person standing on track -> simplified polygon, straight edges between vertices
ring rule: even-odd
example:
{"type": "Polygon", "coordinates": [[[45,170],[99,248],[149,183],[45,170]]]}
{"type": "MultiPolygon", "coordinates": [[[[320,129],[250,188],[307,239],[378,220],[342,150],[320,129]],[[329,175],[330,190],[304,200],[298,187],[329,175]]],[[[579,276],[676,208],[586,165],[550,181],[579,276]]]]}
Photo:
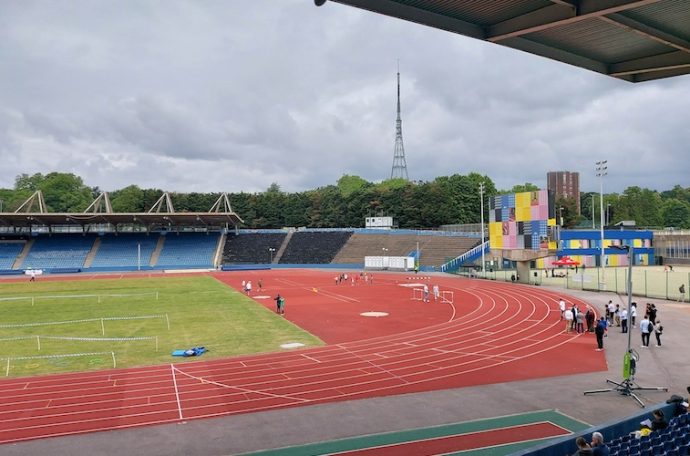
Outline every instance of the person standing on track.
{"type": "Polygon", "coordinates": [[[627,333],[628,331],[628,310],[624,308],[621,310],[620,317],[621,323],[622,333],[627,333]]]}
{"type": "Polygon", "coordinates": [[[596,338],[597,344],[597,351],[600,351],[604,349],[604,345],[603,340],[605,332],[606,332],[607,322],[606,317],[602,316],[599,321],[594,330],[596,338]]]}
{"type": "Polygon", "coordinates": [[[276,294],[278,295],[273,299],[276,301],[276,313],[279,313],[280,315],[281,305],[280,307],[280,302],[282,299],[282,298],[280,294],[276,294]]]}
{"type": "Polygon", "coordinates": [[[439,285],[435,284],[432,289],[435,302],[439,300],[440,294],[439,285]]]}
{"type": "Polygon", "coordinates": [[[657,343],[657,347],[661,347],[661,337],[663,330],[663,326],[661,326],[660,320],[657,320],[654,326],[654,332],[656,339],[657,343]]]}
{"type": "Polygon", "coordinates": [[[640,327],[642,342],[642,347],[647,349],[649,345],[650,335],[653,328],[651,323],[647,314],[645,314],[644,318],[640,322],[640,327]]]}
{"type": "Polygon", "coordinates": [[[423,287],[423,302],[429,302],[429,288],[427,284],[424,284],[423,287]]]}
{"type": "Polygon", "coordinates": [[[565,300],[562,298],[560,298],[559,303],[560,317],[561,321],[565,318],[566,304],[565,300]]]}

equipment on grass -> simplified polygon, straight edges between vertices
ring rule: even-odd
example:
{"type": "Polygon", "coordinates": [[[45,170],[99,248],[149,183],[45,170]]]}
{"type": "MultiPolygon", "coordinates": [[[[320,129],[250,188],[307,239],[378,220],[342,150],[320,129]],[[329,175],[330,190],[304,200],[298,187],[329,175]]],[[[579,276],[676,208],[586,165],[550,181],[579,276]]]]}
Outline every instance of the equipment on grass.
{"type": "Polygon", "coordinates": [[[183,357],[200,356],[209,350],[202,346],[201,346],[199,347],[195,347],[185,350],[175,350],[172,352],[172,356],[181,356],[183,357]]]}
{"type": "Polygon", "coordinates": [[[424,299],[424,290],[421,288],[413,288],[412,290],[413,292],[412,296],[412,300],[416,300],[423,301],[424,299]]]}
{"type": "Polygon", "coordinates": [[[441,301],[442,303],[453,304],[454,302],[454,292],[452,291],[441,291],[441,301]]]}

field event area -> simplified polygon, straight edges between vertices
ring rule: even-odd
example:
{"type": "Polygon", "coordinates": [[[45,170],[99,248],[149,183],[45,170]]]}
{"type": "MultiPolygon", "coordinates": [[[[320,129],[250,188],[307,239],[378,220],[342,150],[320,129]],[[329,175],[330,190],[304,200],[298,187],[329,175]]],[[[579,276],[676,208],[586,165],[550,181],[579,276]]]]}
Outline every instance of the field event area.
{"type": "Polygon", "coordinates": [[[69,280],[10,283],[0,283],[0,305],[3,311],[0,321],[0,376],[14,377],[63,372],[83,371],[117,367],[131,367],[183,361],[195,358],[171,358],[172,350],[203,346],[210,350],[202,356],[206,359],[280,350],[280,343],[300,343],[306,346],[322,345],[321,341],[210,276],[194,277],[145,277],[126,279],[69,280]]]}

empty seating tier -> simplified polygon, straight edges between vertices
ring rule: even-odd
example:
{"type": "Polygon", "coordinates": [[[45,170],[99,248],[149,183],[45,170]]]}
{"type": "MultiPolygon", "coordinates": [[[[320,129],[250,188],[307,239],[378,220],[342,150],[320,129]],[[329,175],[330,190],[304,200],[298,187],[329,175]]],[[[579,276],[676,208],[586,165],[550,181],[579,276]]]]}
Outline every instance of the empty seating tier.
{"type": "Polygon", "coordinates": [[[223,264],[265,264],[270,262],[271,258],[278,250],[281,246],[287,234],[285,231],[278,233],[244,233],[236,234],[228,233],[223,253],[223,264]],[[269,249],[273,249],[272,253],[269,249]]]}
{"type": "MultiPolygon", "coordinates": [[[[331,263],[336,255],[341,249],[352,235],[352,231],[299,231],[294,233],[280,260],[280,264],[324,264],[331,263]]],[[[361,259],[357,262],[362,263],[364,259],[361,259]]]]}

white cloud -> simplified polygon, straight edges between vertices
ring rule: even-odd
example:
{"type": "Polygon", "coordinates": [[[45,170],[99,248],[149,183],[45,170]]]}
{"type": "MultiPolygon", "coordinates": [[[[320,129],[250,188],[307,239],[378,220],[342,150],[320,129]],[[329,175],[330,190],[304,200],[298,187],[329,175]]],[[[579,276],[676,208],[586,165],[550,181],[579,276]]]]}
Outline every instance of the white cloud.
{"type": "Polygon", "coordinates": [[[175,191],[262,191],[275,181],[290,192],[334,183],[343,174],[356,174],[373,181],[389,177],[393,156],[396,96],[395,77],[397,58],[401,67],[403,130],[410,178],[427,181],[437,176],[475,171],[490,176],[500,189],[528,181],[544,186],[547,170],[580,171],[583,191],[599,188],[593,170],[596,159],[608,158],[611,170],[606,182],[607,191],[621,191],[631,184],[666,190],[676,184],[688,185],[686,150],[690,134],[684,120],[690,107],[688,77],[635,85],[520,52],[333,3],[317,9],[309,0],[234,0],[230,2],[175,0],[163,3],[133,1],[24,1],[5,2],[0,18],[0,61],[4,62],[0,90],[0,158],[3,164],[0,187],[11,187],[15,174],[58,171],[75,172],[90,185],[112,190],[132,184],[175,191]]]}

